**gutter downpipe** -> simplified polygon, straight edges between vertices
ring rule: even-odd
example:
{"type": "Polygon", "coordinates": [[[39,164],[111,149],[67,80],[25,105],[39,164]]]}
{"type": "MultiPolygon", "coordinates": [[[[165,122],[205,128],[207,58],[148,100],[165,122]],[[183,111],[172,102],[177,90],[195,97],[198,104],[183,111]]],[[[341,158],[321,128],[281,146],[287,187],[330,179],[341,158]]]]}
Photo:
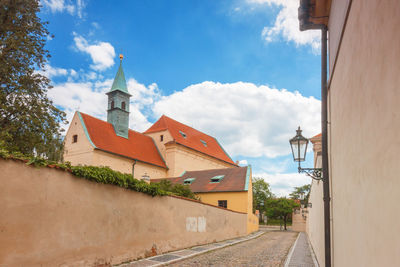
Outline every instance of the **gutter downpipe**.
{"type": "Polygon", "coordinates": [[[309,0],[300,0],[300,6],[298,10],[298,16],[300,28],[300,31],[321,29],[321,117],[322,139],[322,161],[323,183],[324,218],[324,232],[325,254],[325,267],[331,267],[331,248],[330,203],[329,163],[328,158],[328,146],[327,103],[327,30],[327,26],[323,24],[314,24],[308,21],[309,15],[308,10],[309,4],[309,0]]]}
{"type": "Polygon", "coordinates": [[[132,176],[134,179],[134,169],[137,162],[137,160],[134,160],[133,164],[132,165],[132,176]]]}
{"type": "Polygon", "coordinates": [[[321,109],[322,137],[322,160],[323,182],[323,189],[324,211],[324,226],[325,232],[324,236],[325,242],[325,267],[331,267],[331,249],[330,216],[330,189],[329,172],[328,149],[328,138],[327,105],[327,28],[324,24],[321,30],[321,95],[322,105],[321,109]]]}

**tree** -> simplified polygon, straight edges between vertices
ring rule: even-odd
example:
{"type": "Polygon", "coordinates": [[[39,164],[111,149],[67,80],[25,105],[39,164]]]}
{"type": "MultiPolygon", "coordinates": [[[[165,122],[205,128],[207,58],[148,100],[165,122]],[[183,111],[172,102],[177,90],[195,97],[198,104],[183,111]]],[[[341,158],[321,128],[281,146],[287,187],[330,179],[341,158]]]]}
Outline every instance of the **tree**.
{"type": "Polygon", "coordinates": [[[193,193],[188,185],[176,184],[172,184],[171,181],[167,180],[168,179],[164,179],[159,182],[160,183],[155,183],[159,185],[160,189],[169,192],[171,192],[179,196],[181,196],[193,199],[198,199],[198,197],[193,193]]]}
{"type": "Polygon", "coordinates": [[[291,193],[289,195],[291,199],[295,199],[300,200],[303,205],[307,206],[310,192],[311,186],[310,184],[308,184],[298,187],[294,187],[294,191],[291,193]]]}
{"type": "Polygon", "coordinates": [[[42,22],[37,15],[40,9],[38,0],[0,0],[0,122],[0,144],[9,151],[16,151],[30,155],[41,155],[54,160],[60,159],[62,147],[61,124],[67,123],[64,112],[55,107],[47,95],[47,90],[51,88],[49,79],[39,72],[44,70],[44,66],[50,56],[49,51],[44,48],[49,33],[46,28],[47,22],[42,22]]]}
{"type": "Polygon", "coordinates": [[[289,217],[292,213],[294,209],[301,206],[292,199],[290,199],[283,197],[281,198],[272,198],[267,201],[267,203],[266,208],[267,216],[273,218],[278,218],[283,219],[284,223],[284,229],[287,230],[287,222],[289,217]]]}
{"type": "MultiPolygon", "coordinates": [[[[253,213],[257,208],[260,212],[260,214],[264,212],[265,212],[266,203],[269,198],[273,197],[273,195],[271,192],[270,187],[268,183],[264,181],[264,179],[255,177],[252,181],[253,195],[253,213]]],[[[260,218],[261,220],[261,215],[260,218]]]]}

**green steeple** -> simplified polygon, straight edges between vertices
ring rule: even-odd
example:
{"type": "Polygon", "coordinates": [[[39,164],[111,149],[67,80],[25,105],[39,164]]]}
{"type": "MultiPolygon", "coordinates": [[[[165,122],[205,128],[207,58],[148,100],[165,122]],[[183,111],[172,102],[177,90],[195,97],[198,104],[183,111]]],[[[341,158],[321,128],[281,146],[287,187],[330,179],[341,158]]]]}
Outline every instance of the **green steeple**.
{"type": "Polygon", "coordinates": [[[122,60],[123,56],[120,55],[121,62],[117,73],[110,91],[106,93],[108,97],[107,122],[112,123],[113,127],[116,134],[121,137],[128,138],[129,136],[129,120],[130,96],[131,96],[128,92],[126,82],[123,71],[122,66],[122,60]]]}
{"type": "Polygon", "coordinates": [[[110,92],[117,90],[119,90],[123,92],[128,93],[126,82],[122,66],[122,61],[123,57],[124,56],[120,55],[120,63],[118,71],[114,79],[110,92]]]}

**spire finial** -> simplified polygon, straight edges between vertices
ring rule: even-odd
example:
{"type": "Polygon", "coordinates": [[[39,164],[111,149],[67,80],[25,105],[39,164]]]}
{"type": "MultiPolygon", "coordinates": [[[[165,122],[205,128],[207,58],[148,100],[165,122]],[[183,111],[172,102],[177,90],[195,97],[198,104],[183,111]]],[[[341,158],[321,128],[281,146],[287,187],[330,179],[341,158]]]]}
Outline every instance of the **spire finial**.
{"type": "Polygon", "coordinates": [[[120,54],[119,57],[122,62],[123,56],[123,54],[120,54]]]}

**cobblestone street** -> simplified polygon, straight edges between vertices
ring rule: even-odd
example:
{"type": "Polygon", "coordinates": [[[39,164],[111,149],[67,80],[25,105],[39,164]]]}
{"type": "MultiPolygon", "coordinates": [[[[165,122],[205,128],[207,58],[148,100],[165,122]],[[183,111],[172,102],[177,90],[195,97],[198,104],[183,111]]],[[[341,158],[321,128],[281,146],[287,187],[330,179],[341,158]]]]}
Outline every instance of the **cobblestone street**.
{"type": "Polygon", "coordinates": [[[289,232],[271,231],[273,232],[268,232],[258,238],[235,245],[211,252],[169,265],[168,266],[180,267],[181,266],[257,266],[269,266],[273,267],[278,266],[283,266],[287,255],[292,245],[295,241],[298,233],[294,232],[289,232]]]}

